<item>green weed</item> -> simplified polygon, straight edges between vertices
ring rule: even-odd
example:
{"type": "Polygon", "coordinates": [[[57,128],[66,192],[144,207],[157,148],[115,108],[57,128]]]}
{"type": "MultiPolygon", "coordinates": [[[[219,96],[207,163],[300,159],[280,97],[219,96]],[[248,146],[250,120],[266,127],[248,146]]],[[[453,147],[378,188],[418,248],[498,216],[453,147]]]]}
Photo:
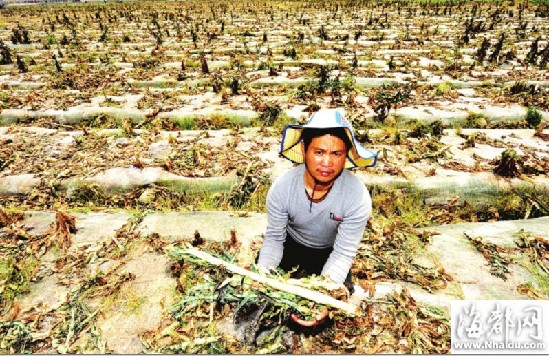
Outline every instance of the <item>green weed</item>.
{"type": "Polygon", "coordinates": [[[51,34],[49,34],[46,38],[46,42],[50,45],[57,44],[58,42],[55,36],[51,34]]]}
{"type": "Polygon", "coordinates": [[[464,127],[469,128],[484,128],[486,127],[488,123],[486,118],[484,115],[477,113],[473,113],[471,112],[467,118],[464,124],[464,127]]]}
{"type": "Polygon", "coordinates": [[[40,262],[33,255],[17,260],[9,256],[4,256],[0,258],[0,310],[4,310],[9,309],[14,298],[19,295],[28,292],[31,279],[32,279],[40,265],[40,262]]]}
{"type": "Polygon", "coordinates": [[[434,94],[437,96],[446,96],[451,94],[452,92],[453,94],[454,89],[451,83],[445,82],[441,83],[435,88],[434,94]]]}
{"type": "Polygon", "coordinates": [[[221,112],[217,112],[209,115],[191,115],[182,117],[178,117],[171,119],[175,122],[176,126],[182,130],[207,130],[230,129],[237,129],[243,127],[247,127],[251,125],[252,121],[249,117],[245,116],[229,114],[228,115],[221,112]]]}
{"type": "Polygon", "coordinates": [[[25,354],[32,353],[31,346],[33,337],[31,335],[33,331],[29,325],[18,321],[0,321],[0,353],[5,354],[25,354]]]}
{"type": "Polygon", "coordinates": [[[184,130],[196,130],[197,126],[195,120],[195,116],[187,116],[183,117],[176,117],[172,118],[172,120],[179,129],[184,130]]]}
{"type": "Polygon", "coordinates": [[[540,124],[542,120],[542,114],[534,107],[528,107],[527,113],[526,116],[526,121],[528,125],[528,127],[533,128],[537,128],[540,124]]]}

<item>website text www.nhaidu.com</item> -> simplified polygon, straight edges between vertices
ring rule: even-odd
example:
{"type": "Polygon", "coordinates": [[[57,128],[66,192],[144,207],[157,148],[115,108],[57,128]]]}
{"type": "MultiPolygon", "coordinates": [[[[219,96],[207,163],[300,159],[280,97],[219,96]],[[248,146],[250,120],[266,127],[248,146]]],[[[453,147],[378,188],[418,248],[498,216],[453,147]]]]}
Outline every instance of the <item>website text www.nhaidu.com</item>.
{"type": "Polygon", "coordinates": [[[545,343],[539,343],[531,342],[533,343],[511,342],[495,342],[485,341],[483,342],[453,342],[452,347],[457,350],[495,350],[499,349],[504,350],[542,350],[546,347],[545,343]]]}

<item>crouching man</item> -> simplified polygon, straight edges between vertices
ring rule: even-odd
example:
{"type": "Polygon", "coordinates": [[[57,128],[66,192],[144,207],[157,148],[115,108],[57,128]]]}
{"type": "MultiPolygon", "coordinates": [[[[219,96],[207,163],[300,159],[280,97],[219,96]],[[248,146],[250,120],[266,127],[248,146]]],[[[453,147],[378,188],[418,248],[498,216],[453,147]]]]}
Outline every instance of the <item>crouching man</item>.
{"type": "Polygon", "coordinates": [[[353,290],[350,270],[372,209],[371,199],[368,190],[360,179],[347,170],[356,167],[370,167],[375,165],[377,158],[376,154],[360,145],[355,138],[353,128],[338,109],[326,109],[313,113],[306,125],[287,125],[283,132],[280,153],[286,158],[299,165],[284,173],[275,180],[267,195],[267,229],[257,263],[261,269],[266,270],[278,267],[286,271],[295,270],[291,277],[298,278],[313,274],[326,276],[336,283],[343,283],[352,294],[353,290]]]}

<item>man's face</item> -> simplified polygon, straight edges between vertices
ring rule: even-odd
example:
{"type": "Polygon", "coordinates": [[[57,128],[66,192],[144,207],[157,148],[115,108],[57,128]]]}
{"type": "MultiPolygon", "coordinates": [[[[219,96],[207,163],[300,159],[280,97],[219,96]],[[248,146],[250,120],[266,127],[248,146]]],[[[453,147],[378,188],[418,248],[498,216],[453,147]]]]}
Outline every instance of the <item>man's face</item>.
{"type": "Polygon", "coordinates": [[[307,178],[313,178],[322,183],[328,183],[335,179],[341,172],[344,168],[347,154],[347,149],[344,141],[337,137],[327,134],[326,135],[313,138],[310,145],[304,154],[304,159],[307,169],[306,174],[310,176],[307,178]]]}

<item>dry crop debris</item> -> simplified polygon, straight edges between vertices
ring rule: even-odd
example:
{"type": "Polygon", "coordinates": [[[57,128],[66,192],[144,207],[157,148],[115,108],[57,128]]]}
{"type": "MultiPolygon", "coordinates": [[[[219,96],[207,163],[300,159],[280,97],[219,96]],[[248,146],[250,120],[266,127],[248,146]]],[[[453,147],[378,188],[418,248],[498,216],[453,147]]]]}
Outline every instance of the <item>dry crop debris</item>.
{"type": "MultiPolygon", "coordinates": [[[[447,353],[449,346],[449,326],[447,317],[442,310],[417,304],[405,289],[400,293],[395,293],[381,300],[363,302],[356,317],[348,317],[334,309],[327,324],[311,330],[301,329],[289,321],[289,313],[298,311],[309,316],[316,305],[294,295],[274,290],[237,275],[232,275],[220,268],[213,268],[203,261],[183,256],[175,249],[170,253],[176,261],[174,271],[179,281],[181,298],[172,311],[175,321],[154,336],[147,335],[150,344],[162,352],[195,353],[208,352],[232,353],[236,352],[269,353],[324,353],[336,349],[347,352],[368,353],[388,352],[393,353],[447,353]],[[221,338],[220,331],[211,324],[216,322],[223,324],[235,322],[237,330],[221,338]],[[201,342],[193,343],[197,338],[201,342]]],[[[233,261],[234,246],[216,246],[212,244],[205,247],[233,261]]],[[[309,282],[314,286],[314,279],[309,282]]]]}
{"type": "MultiPolygon", "coordinates": [[[[27,140],[18,138],[0,141],[0,173],[26,173],[28,168],[46,180],[27,197],[8,197],[5,202],[26,209],[74,208],[93,202],[102,209],[110,207],[152,209],[192,207],[193,198],[157,185],[137,188],[127,193],[108,195],[95,185],[80,187],[71,198],[56,189],[54,179],[91,175],[114,165],[147,167],[144,157],[145,144],[156,142],[159,130],[177,130],[175,122],[157,117],[187,102],[183,95],[201,95],[213,90],[227,108],[253,107],[260,115],[262,125],[274,125],[287,103],[307,105],[305,112],[317,109],[319,105],[344,106],[357,117],[360,128],[370,129],[371,122],[360,120],[371,105],[379,121],[403,104],[442,107],[441,101],[459,98],[456,88],[447,83],[386,86],[359,91],[345,70],[355,76],[375,78],[398,73],[413,74],[419,82],[430,78],[409,65],[418,59],[412,54],[390,56],[388,73],[363,65],[372,59],[356,45],[350,45],[350,39],[374,42],[379,50],[419,50],[431,45],[427,56],[444,62],[425,69],[435,76],[449,75],[452,80],[467,78],[485,82],[474,91],[494,103],[515,103],[547,110],[547,88],[532,84],[546,68],[547,48],[537,48],[509,48],[507,41],[496,51],[484,38],[498,38],[502,26],[511,27],[509,43],[526,44],[542,30],[523,18],[545,19],[547,11],[532,4],[502,8],[503,3],[420,4],[413,2],[371,2],[362,7],[328,1],[289,3],[275,1],[269,4],[223,3],[216,9],[209,3],[131,3],[61,8],[6,10],[6,30],[24,44],[9,59],[3,42],[1,56],[5,71],[21,85],[1,84],[0,109],[67,109],[103,96],[105,107],[125,104],[112,98],[128,94],[143,95],[136,108],[153,110],[141,123],[100,115],[78,125],[62,124],[53,116],[16,124],[10,130],[27,125],[83,132],[56,161],[46,153],[59,148],[47,138],[27,140]],[[316,82],[293,87],[255,88],[250,83],[265,77],[314,78],[316,82]],[[333,52],[336,64],[328,67],[300,64],[292,73],[280,61],[321,57],[333,52]],[[100,138],[94,128],[121,128],[124,138],[100,138]],[[215,68],[215,61],[228,59],[214,50],[232,45],[228,68],[215,68]],[[449,25],[459,24],[455,31],[443,32],[434,18],[446,18],[449,25]],[[317,24],[314,18],[302,14],[320,13],[322,24],[336,22],[340,30],[317,24]],[[438,44],[457,38],[451,62],[447,49],[438,44]],[[528,62],[528,71],[501,70],[514,61],[519,66],[528,62]],[[469,50],[482,60],[466,64],[461,55],[469,50]],[[147,88],[155,77],[168,78],[159,88],[147,88]],[[391,44],[385,33],[398,27],[397,39],[391,44]],[[354,99],[359,93],[372,98],[367,106],[354,99]],[[272,32],[253,27],[252,23],[282,30],[272,32]],[[130,65],[134,70],[118,69],[117,64],[130,65]],[[23,89],[28,84],[39,84],[40,89],[23,89]],[[268,47],[263,57],[258,40],[268,47]],[[83,151],[78,160],[64,159],[83,151]],[[37,24],[22,28],[17,22],[37,24]],[[151,133],[137,133],[138,129],[150,129],[151,133]]],[[[37,236],[19,221],[22,217],[0,208],[1,251],[2,295],[1,349],[2,353],[107,351],[95,324],[101,310],[88,307],[86,299],[113,294],[134,277],[117,271],[124,263],[130,243],[143,240],[156,252],[165,253],[166,242],[159,236],[140,237],[133,232],[134,224],[120,229],[112,241],[105,242],[96,258],[120,261],[103,275],[90,277],[83,273],[90,251],[80,250],[56,260],[53,266],[41,264],[40,257],[55,246],[66,249],[76,226],[70,216],[60,212],[48,233],[37,236]],[[30,282],[53,273],[61,273],[60,284],[78,286],[59,310],[20,310],[13,297],[26,291],[30,282]]],[[[197,320],[188,320],[188,315],[175,313],[162,328],[142,336],[148,351],[209,352],[298,352],[329,353],[338,350],[362,353],[447,353],[449,349],[448,318],[438,309],[420,305],[405,291],[388,296],[384,303],[362,306],[364,314],[353,319],[334,314],[331,327],[302,334],[283,328],[258,341],[258,329],[272,317],[285,318],[263,294],[248,308],[257,312],[246,342],[222,338],[212,325],[231,314],[229,309],[213,310],[202,292],[217,292],[226,303],[232,292],[246,293],[244,285],[231,282],[221,286],[230,277],[203,267],[187,268],[177,277],[180,284],[199,286],[198,290],[180,287],[182,302],[196,297],[189,310],[197,311],[197,320]]],[[[383,221],[372,226],[367,236],[374,245],[361,251],[375,263],[354,268],[372,280],[405,280],[431,290],[443,289],[451,279],[441,268],[416,265],[412,253],[428,245],[429,234],[416,231],[417,224],[395,220],[393,224],[383,221]],[[406,247],[401,256],[393,254],[396,243],[406,247]]],[[[211,176],[236,170],[244,179],[220,202],[228,200],[237,208],[263,185],[263,162],[255,161],[248,167],[250,156],[232,153],[238,137],[225,150],[171,140],[179,155],[151,163],[173,173],[191,176],[211,176]],[[211,157],[220,157],[214,169],[208,164],[211,157]]],[[[526,147],[524,156],[501,162],[481,161],[472,169],[451,161],[446,148],[436,144],[437,133],[418,130],[392,132],[382,137],[364,136],[369,143],[399,145],[402,160],[382,163],[383,171],[404,176],[399,162],[445,161],[445,167],[476,171],[496,170],[505,176],[542,175],[549,171],[547,163],[526,147]],[[407,139],[418,134],[416,142],[407,139]]],[[[488,217],[456,199],[426,208],[425,221],[444,223],[501,218],[505,209],[488,210],[488,217]]],[[[531,236],[520,242],[532,261],[547,274],[547,242],[531,236]]],[[[545,198],[519,190],[514,194],[529,205],[524,217],[549,212],[545,198]]],[[[466,125],[487,128],[529,128],[528,122],[492,124],[474,116],[466,125]]],[[[195,121],[200,129],[217,129],[228,125],[222,117],[199,118],[195,121]]],[[[521,290],[532,297],[543,297],[539,289],[524,285],[521,290]]],[[[376,209],[390,220],[394,207],[381,205],[376,209]]],[[[471,141],[501,148],[500,142],[488,142],[481,135],[471,141]]],[[[540,129],[534,135],[547,139],[540,129]]],[[[486,247],[488,257],[497,254],[486,247]]]]}

